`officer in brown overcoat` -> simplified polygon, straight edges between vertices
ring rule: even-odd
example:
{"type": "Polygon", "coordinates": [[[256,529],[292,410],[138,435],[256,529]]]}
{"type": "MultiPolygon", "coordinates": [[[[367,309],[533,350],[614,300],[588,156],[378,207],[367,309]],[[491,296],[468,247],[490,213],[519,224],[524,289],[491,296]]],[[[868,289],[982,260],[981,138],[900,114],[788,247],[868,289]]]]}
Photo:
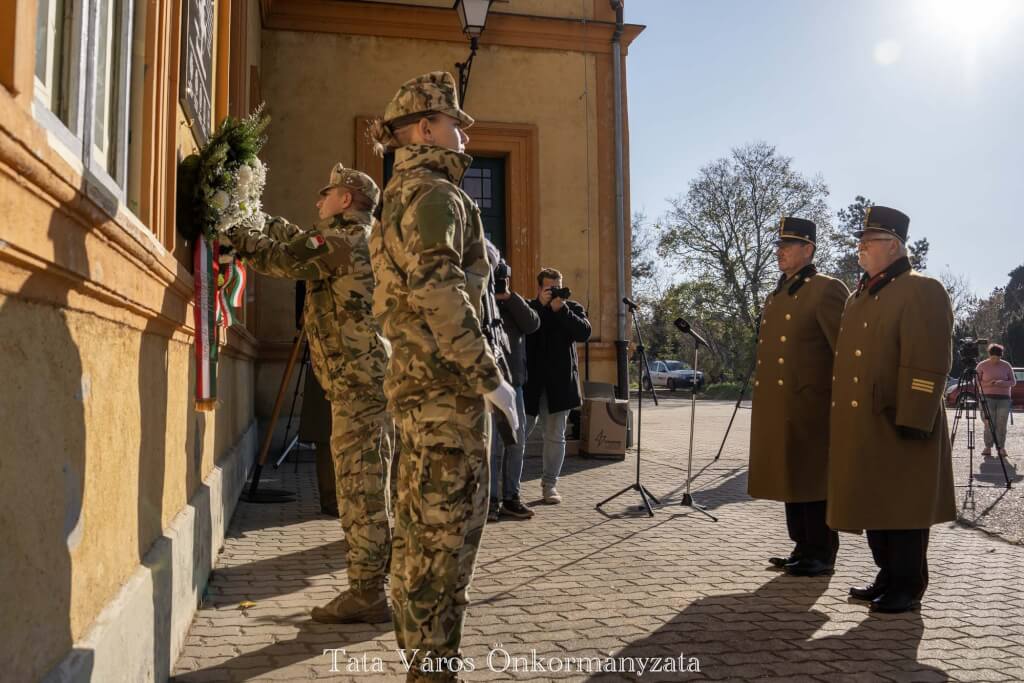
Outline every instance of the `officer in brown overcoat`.
{"type": "Polygon", "coordinates": [[[905,248],[910,218],[893,208],[871,206],[862,231],[857,231],[859,263],[866,273],[845,309],[837,342],[832,395],[827,524],[837,530],[864,531],[879,571],[872,585],[849,590],[852,597],[871,601],[872,611],[901,612],[917,609],[928,582],[927,549],[930,525],[955,519],[951,449],[942,394],[951,362],[953,316],[948,294],[940,282],[912,270],[905,248]]]}
{"type": "Polygon", "coordinates": [[[826,525],[829,405],[834,348],[843,308],[849,293],[843,282],[818,273],[813,263],[816,246],[816,225],[807,219],[783,217],[776,246],[779,268],[782,272],[777,288],[766,299],[760,323],[753,397],[748,492],[754,498],[784,501],[788,533],[795,545],[789,556],[769,558],[769,562],[795,576],[815,576],[832,573],[839,536],[826,525]]]}

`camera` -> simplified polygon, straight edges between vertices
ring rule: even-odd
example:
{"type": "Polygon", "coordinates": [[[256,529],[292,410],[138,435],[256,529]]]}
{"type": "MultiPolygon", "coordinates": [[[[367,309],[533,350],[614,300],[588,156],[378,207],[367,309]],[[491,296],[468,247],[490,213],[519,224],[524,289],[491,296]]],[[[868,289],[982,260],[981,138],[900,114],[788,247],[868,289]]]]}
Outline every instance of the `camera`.
{"type": "Polygon", "coordinates": [[[559,288],[555,287],[552,287],[548,290],[551,294],[552,298],[559,298],[567,300],[571,297],[571,290],[567,287],[563,287],[559,288]]]}
{"type": "Polygon", "coordinates": [[[976,339],[971,337],[967,337],[956,341],[956,353],[962,364],[972,367],[977,364],[982,347],[987,346],[989,342],[987,339],[976,339]]]}
{"type": "Polygon", "coordinates": [[[504,294],[509,292],[509,285],[511,274],[511,268],[503,259],[495,266],[493,271],[494,285],[494,290],[496,294],[504,294]]]}

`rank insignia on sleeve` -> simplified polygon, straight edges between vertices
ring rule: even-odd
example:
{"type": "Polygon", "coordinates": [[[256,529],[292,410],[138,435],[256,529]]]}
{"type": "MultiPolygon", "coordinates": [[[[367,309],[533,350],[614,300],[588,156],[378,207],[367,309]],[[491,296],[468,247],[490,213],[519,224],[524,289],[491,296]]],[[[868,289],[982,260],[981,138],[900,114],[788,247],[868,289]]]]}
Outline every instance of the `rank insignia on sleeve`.
{"type": "Polygon", "coordinates": [[[911,383],[911,390],[921,391],[927,393],[934,393],[934,382],[922,379],[914,378],[911,383]]]}

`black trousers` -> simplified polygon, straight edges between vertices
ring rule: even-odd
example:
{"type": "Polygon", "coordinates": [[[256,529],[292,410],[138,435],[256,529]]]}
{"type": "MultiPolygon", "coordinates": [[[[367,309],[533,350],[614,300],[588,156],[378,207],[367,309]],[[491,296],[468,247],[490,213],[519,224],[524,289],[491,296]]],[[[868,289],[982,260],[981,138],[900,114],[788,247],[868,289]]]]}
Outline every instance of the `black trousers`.
{"type": "Polygon", "coordinates": [[[876,585],[883,586],[889,591],[900,591],[909,593],[919,599],[925,592],[929,579],[927,561],[927,551],[930,528],[903,530],[866,530],[867,540],[879,572],[875,580],[876,585]]]}
{"type": "Polygon", "coordinates": [[[826,523],[826,501],[815,501],[813,502],[785,503],[785,510],[788,533],[795,546],[791,556],[797,559],[814,559],[833,565],[839,546],[839,537],[837,532],[829,528],[826,523]]]}

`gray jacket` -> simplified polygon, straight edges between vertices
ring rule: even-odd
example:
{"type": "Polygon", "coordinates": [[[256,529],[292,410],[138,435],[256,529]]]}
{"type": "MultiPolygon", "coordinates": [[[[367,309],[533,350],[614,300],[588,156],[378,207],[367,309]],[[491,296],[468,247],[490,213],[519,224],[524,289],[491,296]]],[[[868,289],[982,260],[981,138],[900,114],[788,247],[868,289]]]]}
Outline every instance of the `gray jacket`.
{"type": "Polygon", "coordinates": [[[505,330],[509,339],[511,352],[509,362],[512,377],[510,382],[517,387],[523,386],[527,380],[525,336],[536,332],[540,326],[540,317],[519,294],[512,292],[509,298],[497,302],[505,330]]]}

